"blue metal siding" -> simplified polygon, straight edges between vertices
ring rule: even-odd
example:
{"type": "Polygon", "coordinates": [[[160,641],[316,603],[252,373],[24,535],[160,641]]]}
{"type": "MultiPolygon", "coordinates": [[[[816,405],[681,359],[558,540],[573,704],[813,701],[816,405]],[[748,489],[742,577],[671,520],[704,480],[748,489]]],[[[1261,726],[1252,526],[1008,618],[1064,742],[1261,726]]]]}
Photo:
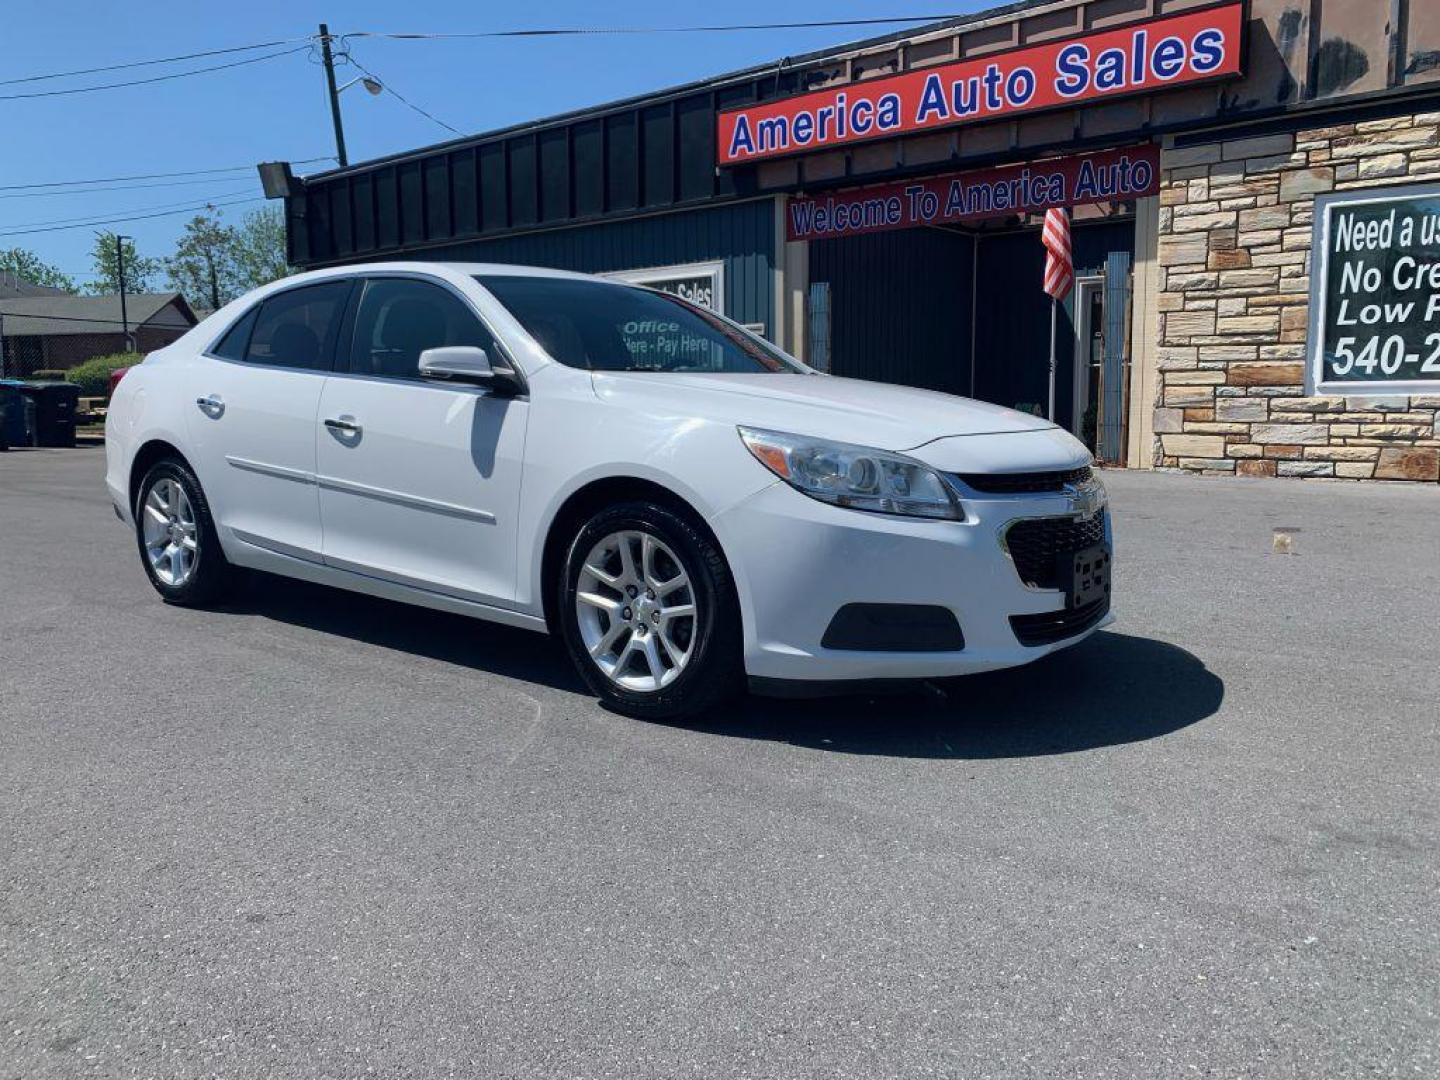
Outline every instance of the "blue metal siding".
{"type": "Polygon", "coordinates": [[[833,374],[909,385],[957,394],[970,393],[973,241],[969,234],[937,229],[911,229],[813,241],[810,245],[810,281],[830,283],[830,369],[833,374]]]}
{"type": "Polygon", "coordinates": [[[723,260],[725,284],[724,314],[740,322],[765,324],[767,335],[774,335],[774,284],[771,273],[775,257],[774,201],[767,199],[724,206],[487,239],[478,239],[414,252],[408,257],[440,261],[478,261],[522,264],[594,273],[723,260]]]}
{"type": "Polygon", "coordinates": [[[477,235],[495,235],[547,225],[594,220],[684,204],[700,207],[757,193],[752,170],[717,170],[714,134],[718,109],[804,88],[796,74],[776,67],[724,88],[695,85],[442,145],[309,178],[286,201],[290,262],[302,267],[345,262],[367,254],[401,254],[420,244],[462,243],[477,235]],[[382,191],[399,187],[398,200],[382,191]],[[360,236],[370,238],[368,248],[357,242],[360,236]]]}

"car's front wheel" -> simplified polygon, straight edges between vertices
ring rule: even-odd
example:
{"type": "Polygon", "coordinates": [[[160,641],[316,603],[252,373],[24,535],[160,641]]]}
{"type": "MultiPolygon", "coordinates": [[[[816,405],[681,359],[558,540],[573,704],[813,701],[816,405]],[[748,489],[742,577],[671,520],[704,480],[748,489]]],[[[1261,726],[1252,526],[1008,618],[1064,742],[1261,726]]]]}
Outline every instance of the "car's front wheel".
{"type": "Polygon", "coordinates": [[[702,714],[740,688],[743,676],[739,611],[732,576],[714,540],[683,516],[657,503],[633,502],[602,509],[577,529],[562,570],[558,616],[566,645],[588,686],[607,703],[626,714],[648,718],[675,718],[702,714]]]}
{"type": "Polygon", "coordinates": [[[233,582],[235,571],[222,552],[203,488],[187,464],[176,458],[166,458],[153,465],[140,482],[134,511],[138,547],[147,576],[165,601],[182,606],[202,605],[219,599],[233,582]]]}

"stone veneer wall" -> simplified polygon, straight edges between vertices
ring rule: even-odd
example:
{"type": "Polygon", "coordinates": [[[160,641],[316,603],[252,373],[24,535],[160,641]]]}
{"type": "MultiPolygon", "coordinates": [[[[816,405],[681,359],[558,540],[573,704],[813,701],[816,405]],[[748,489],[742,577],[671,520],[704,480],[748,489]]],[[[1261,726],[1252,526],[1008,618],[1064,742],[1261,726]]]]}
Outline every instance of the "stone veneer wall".
{"type": "Polygon", "coordinates": [[[1440,179],[1440,112],[1165,150],[1162,157],[1157,305],[1160,319],[1158,399],[1154,416],[1155,464],[1199,472],[1438,481],[1440,477],[1440,396],[1304,397],[1311,231],[1316,193],[1440,179]]]}

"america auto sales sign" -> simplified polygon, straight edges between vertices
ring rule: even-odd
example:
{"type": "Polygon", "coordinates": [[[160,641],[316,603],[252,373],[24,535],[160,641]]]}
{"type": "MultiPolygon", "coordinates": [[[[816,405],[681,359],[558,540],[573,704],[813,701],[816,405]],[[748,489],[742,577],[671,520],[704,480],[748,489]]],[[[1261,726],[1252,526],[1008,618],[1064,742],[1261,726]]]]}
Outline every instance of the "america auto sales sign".
{"type": "Polygon", "coordinates": [[[1106,100],[1233,77],[1242,73],[1243,3],[1233,2],[1044,43],[723,111],[717,117],[717,161],[722,166],[743,164],[917,132],[1106,100]]]}
{"type": "Polygon", "coordinates": [[[787,241],[815,240],[883,230],[958,223],[1097,202],[1124,201],[1159,193],[1159,145],[1151,143],[1126,148],[1035,161],[1020,165],[968,171],[918,180],[875,185],[811,197],[792,197],[786,208],[787,241]]]}

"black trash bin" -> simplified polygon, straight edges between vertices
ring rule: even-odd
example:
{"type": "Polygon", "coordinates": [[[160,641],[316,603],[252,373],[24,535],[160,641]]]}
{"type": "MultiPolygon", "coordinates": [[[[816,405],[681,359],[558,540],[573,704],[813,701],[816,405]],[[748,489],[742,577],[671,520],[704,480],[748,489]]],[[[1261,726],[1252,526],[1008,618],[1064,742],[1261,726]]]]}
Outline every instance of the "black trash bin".
{"type": "Polygon", "coordinates": [[[33,445],[33,438],[35,402],[22,392],[25,382],[17,379],[0,379],[0,448],[27,447],[33,445]]]}
{"type": "Polygon", "coordinates": [[[79,389],[77,385],[61,381],[23,383],[20,389],[34,404],[33,445],[43,447],[75,447],[76,414],[78,410],[79,389]]]}
{"type": "Polygon", "coordinates": [[[28,433],[25,420],[26,400],[15,387],[0,383],[0,450],[7,450],[12,446],[29,445],[28,433]]]}

